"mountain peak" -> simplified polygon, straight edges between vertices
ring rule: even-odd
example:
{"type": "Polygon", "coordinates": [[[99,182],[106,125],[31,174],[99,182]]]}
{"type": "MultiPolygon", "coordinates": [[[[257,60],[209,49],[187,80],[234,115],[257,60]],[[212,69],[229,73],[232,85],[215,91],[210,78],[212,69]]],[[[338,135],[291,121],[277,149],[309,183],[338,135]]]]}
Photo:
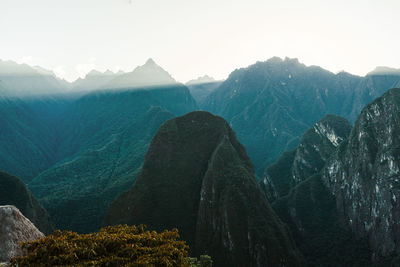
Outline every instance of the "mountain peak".
{"type": "Polygon", "coordinates": [[[197,79],[193,79],[187,82],[186,85],[191,85],[207,83],[215,82],[216,80],[213,78],[207,75],[203,75],[205,76],[198,77],[197,79]]]}
{"type": "Polygon", "coordinates": [[[400,75],[400,69],[393,68],[384,66],[378,66],[372,71],[367,74],[367,76],[370,75],[400,75]]]}
{"type": "Polygon", "coordinates": [[[157,65],[153,59],[151,58],[149,58],[144,65],[157,65]]]}
{"type": "Polygon", "coordinates": [[[121,75],[114,80],[109,84],[109,88],[134,88],[171,85],[177,83],[168,72],[158,65],[157,65],[153,59],[149,58],[144,65],[136,67],[132,72],[126,73],[121,75]]]}
{"type": "Polygon", "coordinates": [[[86,76],[95,76],[103,74],[99,71],[94,69],[90,71],[86,76]]]}
{"type": "Polygon", "coordinates": [[[237,139],[235,134],[226,121],[222,118],[203,111],[196,111],[167,121],[161,126],[150,144],[141,172],[132,188],[117,199],[111,206],[105,220],[105,224],[126,223],[131,224],[144,223],[155,229],[177,227],[185,241],[194,249],[193,254],[201,255],[208,252],[217,266],[276,266],[283,262],[293,265],[297,262],[296,250],[280,221],[267,202],[256,182],[253,168],[244,148],[237,139]],[[241,253],[235,253],[235,248],[249,247],[241,253]],[[240,229],[227,226],[240,225],[240,229]]]}

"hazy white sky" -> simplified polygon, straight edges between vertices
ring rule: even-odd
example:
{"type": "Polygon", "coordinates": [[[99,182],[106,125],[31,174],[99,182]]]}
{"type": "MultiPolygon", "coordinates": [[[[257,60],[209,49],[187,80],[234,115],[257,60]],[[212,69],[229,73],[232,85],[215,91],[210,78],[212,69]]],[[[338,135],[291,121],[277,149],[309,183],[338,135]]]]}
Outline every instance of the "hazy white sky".
{"type": "Polygon", "coordinates": [[[69,80],[73,80],[94,68],[102,71],[106,69],[130,71],[135,67],[143,64],[150,56],[176,79],[183,82],[207,74],[219,79],[224,78],[233,70],[274,56],[295,57],[307,65],[319,65],[334,72],[345,70],[355,74],[364,75],[378,65],[400,68],[400,21],[398,17],[400,6],[400,0],[0,0],[0,59],[17,61],[52,69],[56,74],[69,80]]]}

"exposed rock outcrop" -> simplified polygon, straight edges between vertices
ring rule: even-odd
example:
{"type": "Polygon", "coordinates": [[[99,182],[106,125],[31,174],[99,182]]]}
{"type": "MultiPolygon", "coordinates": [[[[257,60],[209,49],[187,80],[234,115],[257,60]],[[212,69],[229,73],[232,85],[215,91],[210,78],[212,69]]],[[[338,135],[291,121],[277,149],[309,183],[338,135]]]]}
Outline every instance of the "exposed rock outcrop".
{"type": "Polygon", "coordinates": [[[334,153],[341,142],[347,138],[351,130],[351,125],[346,119],[335,115],[327,115],[316,123],[308,130],[304,133],[297,148],[291,152],[286,152],[273,164],[267,169],[261,182],[261,186],[266,194],[269,201],[273,201],[280,197],[287,195],[291,188],[313,175],[319,172],[324,166],[329,157],[334,153]]]}
{"type": "Polygon", "coordinates": [[[296,266],[302,261],[284,226],[271,208],[256,181],[253,168],[244,148],[237,140],[235,134],[223,118],[204,112],[193,112],[168,121],[162,125],[151,143],[140,175],[132,188],[117,199],[111,206],[105,220],[105,224],[116,224],[120,223],[135,224],[143,223],[157,230],[178,228],[184,240],[188,241],[194,255],[209,254],[217,266],[296,266]]]}
{"type": "Polygon", "coordinates": [[[329,161],[324,169],[322,178],[336,198],[337,207],[355,233],[362,237],[368,237],[370,245],[376,256],[387,256],[400,253],[400,134],[400,89],[392,89],[365,107],[358,118],[347,142],[340,146],[336,156],[329,161]]]}
{"type": "Polygon", "coordinates": [[[269,199],[274,200],[273,207],[282,220],[291,228],[295,241],[306,259],[308,266],[367,266],[371,265],[369,248],[365,241],[355,237],[351,230],[343,220],[337,210],[335,198],[324,184],[319,173],[329,159],[335,152],[340,145],[348,136],[352,128],[346,119],[332,115],[327,115],[307,131],[302,137],[296,150],[284,153],[277,162],[268,168],[261,184],[269,199]]]}
{"type": "Polygon", "coordinates": [[[7,205],[8,206],[0,206],[0,262],[5,262],[9,261],[12,257],[19,256],[23,255],[23,251],[20,247],[18,243],[26,241],[32,241],[44,237],[44,235],[25,217],[22,214],[16,207],[7,205]]]}

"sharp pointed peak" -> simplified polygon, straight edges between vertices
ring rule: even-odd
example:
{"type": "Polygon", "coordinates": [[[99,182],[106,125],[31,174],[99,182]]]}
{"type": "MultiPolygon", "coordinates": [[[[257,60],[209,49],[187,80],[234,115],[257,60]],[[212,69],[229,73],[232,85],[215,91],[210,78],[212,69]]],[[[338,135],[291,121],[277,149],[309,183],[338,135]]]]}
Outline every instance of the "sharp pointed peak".
{"type": "Polygon", "coordinates": [[[144,65],[157,65],[155,61],[151,58],[149,58],[144,65]]]}

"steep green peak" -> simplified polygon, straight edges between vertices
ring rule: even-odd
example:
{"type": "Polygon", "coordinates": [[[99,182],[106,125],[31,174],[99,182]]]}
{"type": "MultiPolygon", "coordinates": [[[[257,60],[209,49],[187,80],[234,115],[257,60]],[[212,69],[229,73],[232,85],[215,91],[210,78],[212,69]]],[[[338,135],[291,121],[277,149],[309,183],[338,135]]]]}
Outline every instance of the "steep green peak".
{"type": "Polygon", "coordinates": [[[18,178],[7,173],[0,171],[0,205],[11,205],[15,206],[41,231],[46,234],[51,233],[54,229],[53,223],[52,223],[48,214],[33,195],[23,182],[18,178]]]}
{"type": "Polygon", "coordinates": [[[187,241],[194,256],[207,254],[211,256],[216,266],[277,266],[281,265],[294,266],[301,260],[284,226],[269,205],[257,183],[252,165],[243,146],[239,143],[233,131],[224,119],[204,111],[196,111],[167,121],[162,125],[153,139],[147,152],[141,172],[132,188],[121,196],[111,205],[104,222],[106,224],[145,224],[154,229],[178,228],[183,240],[187,241]]]}

